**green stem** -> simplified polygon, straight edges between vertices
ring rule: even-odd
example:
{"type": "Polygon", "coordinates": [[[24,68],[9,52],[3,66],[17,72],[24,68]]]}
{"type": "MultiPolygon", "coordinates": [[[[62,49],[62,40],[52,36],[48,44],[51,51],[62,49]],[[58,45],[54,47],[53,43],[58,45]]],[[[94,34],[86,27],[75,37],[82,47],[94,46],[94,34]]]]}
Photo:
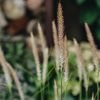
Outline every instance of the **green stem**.
{"type": "MultiPolygon", "coordinates": [[[[89,90],[88,83],[86,87],[85,86],[86,94],[86,100],[88,100],[88,88],[89,90]]],[[[89,78],[87,76],[87,80],[89,83],[89,78]]]]}
{"type": "Polygon", "coordinates": [[[62,67],[61,69],[61,100],[62,100],[62,67]]]}
{"type": "MultiPolygon", "coordinates": [[[[99,82],[97,82],[97,99],[99,100],[99,82]]],[[[99,77],[99,68],[97,71],[97,77],[99,77]]]]}
{"type": "Polygon", "coordinates": [[[88,89],[86,89],[86,100],[88,100],[88,89]]]}
{"type": "Polygon", "coordinates": [[[80,93],[79,100],[82,100],[82,80],[80,80],[80,93]]]}
{"type": "Polygon", "coordinates": [[[43,100],[44,90],[44,86],[41,81],[41,89],[43,86],[43,90],[41,92],[41,100],[43,100]]]}
{"type": "Polygon", "coordinates": [[[65,94],[64,95],[66,99],[67,91],[67,85],[65,88],[65,94]]]}
{"type": "Polygon", "coordinates": [[[10,96],[9,99],[9,100],[13,100],[12,90],[13,89],[8,87],[10,96]]]}
{"type": "Polygon", "coordinates": [[[99,100],[99,83],[97,81],[97,100],[99,100]]]}
{"type": "Polygon", "coordinates": [[[48,99],[49,97],[49,90],[50,92],[49,83],[48,81],[48,88],[47,86],[48,90],[48,99]]]}

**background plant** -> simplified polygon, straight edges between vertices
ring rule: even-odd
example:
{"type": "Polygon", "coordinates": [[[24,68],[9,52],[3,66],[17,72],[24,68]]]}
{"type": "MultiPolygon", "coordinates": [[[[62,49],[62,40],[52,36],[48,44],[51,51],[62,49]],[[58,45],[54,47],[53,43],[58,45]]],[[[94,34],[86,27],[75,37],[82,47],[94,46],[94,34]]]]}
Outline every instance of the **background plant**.
{"type": "Polygon", "coordinates": [[[79,8],[80,10],[79,16],[80,14],[80,21],[83,25],[84,22],[86,22],[92,27],[93,27],[94,36],[95,36],[98,41],[100,41],[100,27],[99,29],[100,25],[100,12],[99,14],[100,8],[100,0],[72,0],[73,3],[74,1],[79,8]]]}

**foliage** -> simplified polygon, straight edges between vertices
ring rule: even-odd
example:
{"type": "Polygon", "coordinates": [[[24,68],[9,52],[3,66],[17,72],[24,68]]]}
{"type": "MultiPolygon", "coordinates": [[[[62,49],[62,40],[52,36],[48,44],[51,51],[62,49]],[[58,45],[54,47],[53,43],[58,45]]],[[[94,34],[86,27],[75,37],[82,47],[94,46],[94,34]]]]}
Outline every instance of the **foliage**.
{"type": "MultiPolygon", "coordinates": [[[[24,90],[25,98],[28,100],[40,99],[41,95],[41,91],[42,93],[44,89],[45,98],[47,98],[49,100],[54,100],[54,95],[53,91],[54,91],[53,85],[53,81],[55,77],[56,79],[55,67],[54,69],[55,64],[53,59],[51,60],[49,60],[48,67],[47,80],[46,85],[42,87],[39,87],[39,84],[37,84],[38,81],[36,76],[35,65],[34,60],[32,54],[26,47],[24,43],[8,43],[6,44],[2,44],[2,47],[6,57],[7,61],[9,61],[12,65],[16,71],[19,79],[21,83],[23,90],[24,90]]],[[[78,80],[77,81],[78,76],[77,71],[76,60],[75,54],[71,51],[69,54],[69,61],[70,71],[68,83],[63,82],[63,100],[66,100],[66,98],[70,98],[67,100],[74,100],[74,98],[78,99],[77,96],[79,96],[80,90],[80,84],[78,80]],[[65,86],[67,91],[65,93],[65,86]],[[64,94],[67,93],[67,95],[64,94]]],[[[19,100],[19,98],[15,85],[13,85],[12,92],[12,94],[10,94],[6,86],[6,84],[4,81],[3,72],[2,74],[1,72],[0,76],[0,80],[3,80],[2,83],[3,84],[5,83],[5,86],[4,86],[1,88],[0,86],[0,92],[2,88],[2,94],[1,92],[0,96],[0,100],[4,100],[6,99],[4,98],[9,98],[5,100],[12,100],[11,99],[10,95],[14,96],[11,98],[16,98],[16,100],[19,100]]],[[[95,75],[94,71],[90,69],[88,69],[90,80],[90,89],[95,87],[95,75]]],[[[73,44],[69,42],[69,44],[71,44],[69,48],[73,48],[73,44]]],[[[58,81],[59,86],[61,78],[59,76],[58,81]]],[[[88,50],[87,46],[86,48],[85,46],[84,52],[88,50]]],[[[91,98],[92,93],[90,91],[89,94],[91,98]]],[[[88,61],[89,64],[92,61],[88,61]]],[[[85,98],[85,96],[82,97],[85,98]]],[[[2,86],[1,83],[0,85],[2,86]]],[[[83,90],[84,92],[84,87],[83,90]]],[[[84,45],[83,43],[82,45],[84,45]]],[[[83,46],[82,47],[83,49],[83,46]]]]}
{"type": "Polygon", "coordinates": [[[80,21],[83,25],[84,22],[86,22],[92,26],[94,27],[94,34],[95,32],[94,36],[95,35],[97,39],[98,40],[100,41],[100,31],[99,30],[100,26],[100,22],[99,24],[100,20],[100,12],[99,14],[100,10],[100,0],[73,0],[71,1],[75,1],[76,5],[78,5],[80,10],[80,21]]]}

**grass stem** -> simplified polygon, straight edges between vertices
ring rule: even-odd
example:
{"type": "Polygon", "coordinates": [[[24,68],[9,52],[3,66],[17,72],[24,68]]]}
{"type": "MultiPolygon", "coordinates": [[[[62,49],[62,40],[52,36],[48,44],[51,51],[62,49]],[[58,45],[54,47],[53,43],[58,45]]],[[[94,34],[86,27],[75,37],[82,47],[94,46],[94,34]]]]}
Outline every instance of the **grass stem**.
{"type": "Polygon", "coordinates": [[[62,100],[62,67],[61,69],[61,100],[62,100]]]}
{"type": "Polygon", "coordinates": [[[82,100],[82,80],[80,80],[80,91],[79,100],[82,100]]]}

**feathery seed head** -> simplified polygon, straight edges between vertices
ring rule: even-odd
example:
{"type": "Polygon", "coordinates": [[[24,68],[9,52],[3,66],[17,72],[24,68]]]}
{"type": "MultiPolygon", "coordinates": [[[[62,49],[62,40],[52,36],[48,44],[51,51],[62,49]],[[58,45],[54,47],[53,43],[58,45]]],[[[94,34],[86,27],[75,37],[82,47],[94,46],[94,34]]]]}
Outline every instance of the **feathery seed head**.
{"type": "Polygon", "coordinates": [[[99,58],[97,53],[97,49],[93,38],[92,33],[87,23],[85,23],[85,28],[87,35],[88,40],[90,44],[93,55],[93,61],[98,71],[99,63],[99,58]]]}
{"type": "Polygon", "coordinates": [[[62,7],[60,1],[58,4],[57,15],[57,17],[58,21],[57,19],[58,27],[58,33],[59,39],[62,39],[64,35],[64,20],[62,12],[63,13],[62,7]]]}

